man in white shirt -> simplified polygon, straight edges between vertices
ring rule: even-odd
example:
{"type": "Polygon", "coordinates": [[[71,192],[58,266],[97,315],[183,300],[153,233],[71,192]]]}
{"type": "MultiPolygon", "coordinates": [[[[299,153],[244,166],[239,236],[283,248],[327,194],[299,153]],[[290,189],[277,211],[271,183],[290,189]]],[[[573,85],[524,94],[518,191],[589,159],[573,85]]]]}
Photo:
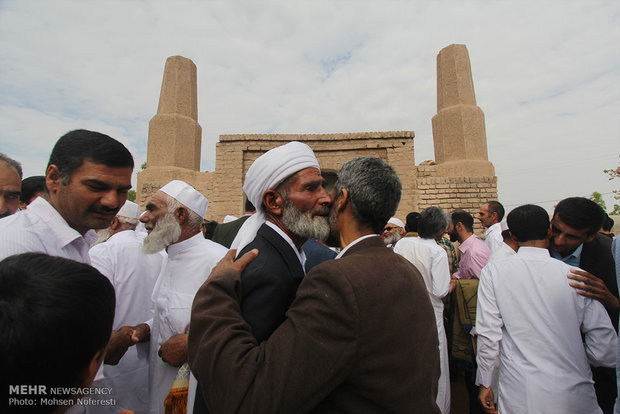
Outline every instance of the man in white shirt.
{"type": "Polygon", "coordinates": [[[436,402],[443,414],[450,414],[450,379],[447,343],[443,320],[444,305],[442,300],[450,291],[450,276],[447,252],[436,242],[441,239],[449,224],[450,220],[447,214],[440,207],[429,207],[422,211],[419,217],[417,230],[419,237],[407,237],[398,241],[394,247],[394,252],[404,256],[419,270],[422,275],[434,309],[438,334],[441,369],[441,374],[439,380],[436,402]]]}
{"type": "Polygon", "coordinates": [[[502,220],[500,224],[502,230],[501,234],[503,241],[502,245],[493,252],[492,251],[491,255],[488,260],[488,264],[489,263],[502,258],[514,255],[518,249],[518,245],[512,238],[510,234],[506,220],[502,220]]]}
{"type": "Polygon", "coordinates": [[[21,191],[22,168],[19,163],[0,152],[0,218],[6,217],[18,211],[21,191]]]}
{"type": "MultiPolygon", "coordinates": [[[[200,228],[208,206],[208,200],[194,188],[182,181],[174,180],[164,186],[149,199],[141,219],[149,233],[144,242],[143,248],[145,252],[155,254],[165,248],[168,254],[154,288],[152,298],[155,304],[154,314],[150,336],[149,413],[165,413],[164,403],[180,367],[187,361],[187,342],[190,319],[190,310],[195,293],[206,279],[212,269],[228,250],[224,247],[203,237],[200,228]]],[[[188,395],[193,397],[195,393],[195,381],[191,381],[188,395]]],[[[193,398],[184,403],[192,406],[193,398]]]]}
{"type": "Polygon", "coordinates": [[[480,386],[479,399],[486,412],[495,412],[494,394],[497,394],[497,412],[520,413],[602,413],[598,406],[589,364],[597,366],[614,366],[617,336],[604,308],[598,301],[579,295],[567,282],[566,276],[571,267],[550,257],[548,250],[549,216],[540,206],[524,205],[513,210],[508,216],[508,227],[520,246],[517,254],[488,264],[482,271],[478,294],[476,325],[478,337],[478,368],[477,381],[480,386]],[[492,390],[491,384],[498,379],[497,390],[492,390]]]}
{"type": "Polygon", "coordinates": [[[478,214],[478,218],[482,225],[482,226],[486,228],[485,235],[485,242],[492,253],[503,245],[503,239],[500,232],[502,232],[500,223],[504,217],[505,211],[501,203],[493,200],[482,204],[478,214]]]}
{"type": "Polygon", "coordinates": [[[125,146],[116,140],[104,134],[83,130],[74,130],[61,137],[53,148],[46,172],[47,195],[34,200],[25,211],[0,220],[0,259],[16,254],[27,252],[42,252],[71,259],[85,263],[90,263],[88,252],[91,243],[97,238],[92,229],[107,228],[126,200],[128,191],[131,187],[131,177],[133,170],[133,158],[125,146]]]}
{"type": "MultiPolygon", "coordinates": [[[[134,230],[139,222],[140,210],[139,205],[127,200],[108,228],[99,231],[99,242],[90,249],[91,264],[112,282],[116,293],[116,307],[113,330],[124,330],[128,326],[133,327],[152,318],[152,291],[162,266],[163,255],[142,253],[142,242],[138,239],[134,230]]],[[[101,388],[111,388],[111,394],[103,395],[105,399],[113,398],[117,404],[113,406],[92,406],[90,412],[99,413],[107,412],[116,413],[123,409],[132,409],[138,412],[148,412],[148,376],[149,364],[147,343],[140,343],[128,349],[126,353],[114,355],[115,361],[109,361],[107,356],[105,362],[115,362],[122,356],[117,365],[104,365],[104,379],[98,381],[94,384],[101,388]]],[[[150,329],[145,323],[141,329],[150,329]]]]}

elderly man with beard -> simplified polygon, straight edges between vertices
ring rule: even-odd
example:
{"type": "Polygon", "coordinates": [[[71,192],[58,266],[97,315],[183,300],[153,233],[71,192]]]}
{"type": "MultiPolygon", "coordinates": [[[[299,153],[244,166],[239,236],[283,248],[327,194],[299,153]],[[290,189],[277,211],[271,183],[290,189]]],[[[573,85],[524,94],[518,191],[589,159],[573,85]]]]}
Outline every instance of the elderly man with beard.
{"type": "MultiPolygon", "coordinates": [[[[305,274],[306,256],[301,246],[310,238],[325,240],[329,235],[328,215],[331,198],[325,189],[318,161],[309,145],[294,141],[268,151],[253,162],[246,175],[243,189],[251,203],[256,207],[256,212],[243,224],[231,246],[243,253],[256,249],[261,251],[260,257],[249,265],[242,274],[242,314],[251,327],[257,342],[265,341],[284,320],[286,312],[294,298],[298,287],[305,274]]],[[[209,412],[203,401],[210,397],[196,398],[195,414],[209,412]]]]}
{"type": "Polygon", "coordinates": [[[140,323],[152,318],[152,291],[162,266],[163,255],[142,253],[142,242],[138,239],[134,230],[139,222],[140,210],[139,205],[127,200],[113,220],[109,227],[98,232],[98,241],[89,251],[92,265],[108,278],[113,285],[117,298],[115,311],[114,326],[115,331],[111,339],[103,368],[105,378],[96,382],[95,386],[112,389],[111,394],[102,395],[102,398],[115,398],[116,406],[94,406],[89,409],[93,413],[117,413],[122,409],[132,409],[138,412],[148,412],[148,374],[149,370],[148,351],[148,344],[142,343],[128,349],[134,342],[126,340],[132,336],[118,335],[132,329],[146,331],[136,333],[135,337],[148,338],[149,325],[140,323]]]}
{"type": "MultiPolygon", "coordinates": [[[[152,296],[155,305],[150,338],[149,413],[165,413],[164,403],[180,368],[187,360],[187,343],[191,306],[195,294],[212,269],[228,250],[224,247],[203,237],[200,228],[208,206],[208,200],[194,188],[182,181],[174,180],[164,186],[151,197],[146,206],[146,213],[140,218],[149,233],[143,243],[143,250],[147,253],[157,253],[163,249],[167,250],[167,258],[159,275],[152,296]]],[[[180,398],[172,401],[174,405],[192,403],[193,397],[187,402],[187,396],[181,395],[180,398]]],[[[189,396],[194,397],[195,380],[190,382],[189,396]]]]}
{"type": "Polygon", "coordinates": [[[384,227],[382,235],[385,245],[389,247],[393,248],[399,240],[405,236],[405,226],[403,222],[398,218],[392,217],[388,221],[384,227]]]}
{"type": "Polygon", "coordinates": [[[437,331],[431,304],[421,275],[411,263],[385,246],[379,234],[400,202],[401,184],[393,168],[379,158],[364,157],[348,161],[340,168],[334,189],[329,221],[332,233],[343,248],[337,258],[315,266],[302,281],[283,322],[266,341],[258,342],[241,314],[243,303],[237,286],[244,281],[240,273],[249,260],[264,253],[254,249],[233,263],[234,251],[228,254],[197,293],[193,306],[189,342],[190,366],[208,393],[207,403],[213,412],[297,413],[301,412],[382,413],[439,413],[435,400],[439,370],[437,331]]]}

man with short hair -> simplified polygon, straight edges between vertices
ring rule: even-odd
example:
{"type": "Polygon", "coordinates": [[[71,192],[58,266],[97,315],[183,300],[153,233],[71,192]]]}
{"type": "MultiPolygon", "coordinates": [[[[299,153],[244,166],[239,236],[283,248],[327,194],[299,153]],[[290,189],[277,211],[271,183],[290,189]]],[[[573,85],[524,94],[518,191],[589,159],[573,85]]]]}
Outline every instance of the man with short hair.
{"type": "Polygon", "coordinates": [[[49,192],[43,197],[39,197],[30,204],[28,209],[8,218],[0,220],[0,259],[16,254],[27,252],[42,252],[90,264],[88,249],[98,236],[91,229],[107,228],[126,200],[128,191],[131,187],[131,177],[134,165],[133,158],[125,146],[109,136],[96,132],[84,130],[74,130],[61,137],[53,148],[46,172],[46,186],[49,192]]]}
{"type": "Polygon", "coordinates": [[[20,210],[25,210],[30,203],[35,199],[40,196],[44,196],[47,190],[45,185],[46,177],[44,176],[32,176],[22,180],[21,185],[21,192],[19,206],[20,210]]]}
{"type": "Polygon", "coordinates": [[[486,264],[490,255],[490,250],[485,243],[478,238],[473,232],[473,217],[467,212],[461,210],[451,213],[451,222],[448,231],[452,242],[458,241],[461,244],[457,247],[461,253],[458,270],[453,276],[458,279],[478,279],[482,269],[486,264]]]}
{"type": "Polygon", "coordinates": [[[406,216],[405,225],[405,237],[418,237],[418,224],[420,213],[418,212],[411,212],[406,216]]]}
{"type": "Polygon", "coordinates": [[[533,205],[516,207],[508,216],[508,227],[520,246],[516,254],[488,264],[482,271],[478,293],[476,328],[478,339],[478,366],[477,383],[481,385],[479,399],[486,412],[533,413],[601,413],[594,389],[589,365],[614,366],[617,343],[617,335],[604,309],[599,302],[580,295],[566,283],[566,275],[572,267],[552,258],[548,252],[549,216],[543,208],[533,205]],[[498,379],[497,389],[492,389],[491,384],[498,379]],[[494,393],[497,398],[497,412],[494,401],[494,393]]]}
{"type": "Polygon", "coordinates": [[[220,397],[206,400],[210,410],[216,412],[294,413],[299,412],[348,412],[355,413],[384,412],[402,413],[407,412],[439,413],[435,400],[439,370],[437,331],[432,308],[421,275],[409,261],[384,246],[380,233],[400,202],[401,184],[393,168],[380,159],[367,157],[354,159],[341,166],[333,193],[333,202],[329,218],[331,229],[343,248],[337,258],[315,266],[303,279],[284,321],[265,342],[257,341],[250,326],[243,318],[238,288],[244,266],[262,252],[252,250],[233,263],[234,252],[230,252],[197,293],[192,310],[189,346],[191,368],[209,395],[220,397]]]}
{"type": "MultiPolygon", "coordinates": [[[[617,329],[620,302],[618,298],[618,288],[615,276],[615,265],[611,249],[611,239],[598,233],[606,214],[600,206],[591,200],[581,197],[570,197],[559,202],[556,207],[551,222],[551,232],[549,249],[552,256],[571,266],[581,268],[572,272],[567,278],[574,280],[570,285],[577,289],[577,293],[586,297],[598,300],[606,309],[613,325],[617,329]]],[[[592,368],[598,400],[604,413],[612,413],[617,392],[615,370],[599,367],[592,368]]]]}
{"type": "Polygon", "coordinates": [[[503,240],[501,234],[501,225],[500,225],[505,213],[504,207],[497,201],[493,200],[482,204],[478,214],[478,218],[482,225],[482,226],[486,228],[485,235],[485,242],[492,254],[497,249],[501,247],[503,243],[503,240]]]}
{"type": "MultiPolygon", "coordinates": [[[[142,323],[153,317],[152,304],[152,291],[162,266],[163,256],[158,254],[148,255],[142,252],[142,242],[138,240],[134,230],[139,222],[140,210],[139,205],[127,200],[108,228],[98,231],[99,243],[93,246],[89,252],[92,264],[96,268],[112,282],[117,296],[116,309],[113,329],[121,331],[128,327],[149,331],[148,325],[142,323]]],[[[111,394],[106,394],[105,399],[114,398],[116,402],[115,406],[95,406],[91,408],[93,413],[113,411],[117,413],[122,409],[132,409],[138,412],[148,412],[148,381],[149,375],[148,344],[140,343],[128,349],[119,345],[118,352],[107,355],[104,370],[105,379],[95,382],[99,388],[111,388],[111,394]]],[[[143,336],[146,340],[149,335],[139,333],[135,336],[143,336]]]]}
{"type": "MultiPolygon", "coordinates": [[[[148,200],[145,213],[140,219],[144,224],[149,233],[143,243],[143,250],[147,253],[155,254],[165,248],[168,254],[153,290],[153,298],[155,306],[150,338],[149,413],[165,413],[164,404],[180,367],[187,361],[187,336],[190,320],[190,311],[194,295],[214,267],[227,251],[225,247],[205,238],[202,234],[200,228],[208,207],[208,201],[202,194],[185,182],[178,180],[173,180],[161,188],[148,200]]],[[[180,405],[192,404],[195,390],[195,384],[192,380],[189,391],[190,399],[184,398],[180,405]]]]}
{"type": "Polygon", "coordinates": [[[382,237],[387,247],[393,248],[398,241],[404,237],[405,233],[404,223],[399,219],[395,217],[391,217],[386,224],[383,229],[382,237]]]}
{"type": "Polygon", "coordinates": [[[0,152],[0,219],[8,216],[18,211],[19,207],[19,202],[21,191],[22,168],[19,163],[0,152]]]}
{"type": "Polygon", "coordinates": [[[76,394],[73,390],[89,387],[103,360],[114,318],[115,292],[110,282],[93,267],[71,260],[39,253],[24,253],[0,261],[0,358],[1,386],[4,394],[22,401],[33,401],[34,405],[20,405],[8,403],[6,412],[50,412],[62,412],[75,403],[76,394]],[[21,395],[10,390],[10,386],[45,387],[46,393],[21,395]],[[60,388],[70,393],[65,395],[50,395],[51,388],[60,388]],[[66,406],[58,404],[64,401],[66,406]]]}

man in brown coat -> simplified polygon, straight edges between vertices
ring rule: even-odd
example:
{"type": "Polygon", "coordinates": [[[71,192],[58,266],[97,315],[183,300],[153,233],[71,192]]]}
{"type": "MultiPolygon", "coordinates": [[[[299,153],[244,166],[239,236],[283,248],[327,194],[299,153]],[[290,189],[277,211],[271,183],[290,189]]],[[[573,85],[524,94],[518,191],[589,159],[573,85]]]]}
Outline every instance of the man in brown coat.
{"type": "Polygon", "coordinates": [[[212,273],[195,297],[189,333],[189,361],[191,369],[210,397],[207,403],[211,413],[251,412],[266,413],[330,412],[370,413],[375,412],[406,412],[439,413],[435,400],[439,375],[438,341],[433,310],[421,276],[412,264],[386,247],[379,234],[387,221],[395,212],[400,200],[401,184],[393,169],[379,158],[358,158],[343,164],[335,187],[330,222],[332,231],[344,248],[335,260],[325,262],[313,268],[302,281],[284,322],[266,341],[258,344],[240,312],[240,272],[259,252],[253,250],[233,263],[234,251],[230,252],[212,273]]]}

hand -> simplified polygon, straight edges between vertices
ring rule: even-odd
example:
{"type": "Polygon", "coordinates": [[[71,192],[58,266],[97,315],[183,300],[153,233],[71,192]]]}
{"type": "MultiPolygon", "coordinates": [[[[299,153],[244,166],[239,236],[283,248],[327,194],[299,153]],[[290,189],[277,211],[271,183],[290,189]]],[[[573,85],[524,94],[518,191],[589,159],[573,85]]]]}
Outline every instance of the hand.
{"type": "Polygon", "coordinates": [[[188,351],[188,334],[179,334],[171,336],[160,348],[158,354],[163,361],[174,367],[180,367],[183,363],[187,361],[188,351]]]}
{"type": "Polygon", "coordinates": [[[588,272],[571,268],[571,272],[567,276],[569,279],[577,281],[582,283],[569,283],[570,286],[576,289],[578,294],[597,300],[607,309],[612,310],[616,310],[620,309],[620,300],[610,292],[602,280],[588,272]]]}
{"type": "Polygon", "coordinates": [[[479,397],[479,401],[482,406],[484,412],[488,414],[497,414],[497,410],[494,401],[494,395],[491,387],[488,388],[480,385],[479,397]]]}
{"type": "Polygon", "coordinates": [[[230,249],[227,253],[213,269],[212,273],[223,270],[227,269],[231,269],[237,271],[240,275],[247,265],[257,257],[259,252],[256,248],[246,253],[237,260],[234,260],[236,255],[237,251],[236,249],[230,249]]]}
{"type": "Polygon", "coordinates": [[[150,328],[148,324],[142,323],[132,328],[133,330],[131,337],[132,343],[135,344],[141,342],[147,342],[150,338],[150,328]]]}
{"type": "Polygon", "coordinates": [[[128,349],[133,343],[131,338],[133,331],[132,327],[124,326],[118,330],[112,331],[106,350],[106,355],[104,361],[105,364],[112,365],[117,365],[128,349]]]}
{"type": "Polygon", "coordinates": [[[449,293],[452,293],[456,287],[456,278],[454,277],[452,277],[450,281],[450,284],[449,293]]]}

